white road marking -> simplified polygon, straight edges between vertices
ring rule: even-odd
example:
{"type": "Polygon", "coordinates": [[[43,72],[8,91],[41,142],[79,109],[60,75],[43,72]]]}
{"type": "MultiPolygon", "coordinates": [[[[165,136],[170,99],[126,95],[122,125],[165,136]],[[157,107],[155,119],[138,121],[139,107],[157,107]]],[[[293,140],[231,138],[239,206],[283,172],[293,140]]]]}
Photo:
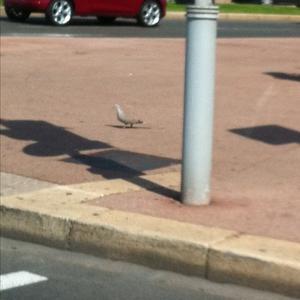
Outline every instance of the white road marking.
{"type": "Polygon", "coordinates": [[[35,274],[25,271],[18,271],[20,272],[15,272],[2,275],[0,275],[0,291],[1,291],[14,288],[32,284],[48,280],[48,278],[35,274]]]}

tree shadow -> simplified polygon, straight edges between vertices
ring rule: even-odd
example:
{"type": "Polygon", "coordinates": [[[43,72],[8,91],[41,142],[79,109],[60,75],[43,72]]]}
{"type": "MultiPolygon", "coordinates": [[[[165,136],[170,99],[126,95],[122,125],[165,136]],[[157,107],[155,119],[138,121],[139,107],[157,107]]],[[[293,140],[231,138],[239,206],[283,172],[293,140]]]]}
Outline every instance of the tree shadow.
{"type": "Polygon", "coordinates": [[[108,148],[113,147],[106,143],[87,139],[69,131],[66,128],[54,125],[44,121],[22,120],[7,120],[1,119],[0,122],[6,129],[0,129],[1,134],[14,139],[32,141],[32,144],[25,146],[23,150],[26,154],[34,156],[48,156],[71,155],[80,151],[87,150],[108,148]]]}
{"type": "Polygon", "coordinates": [[[146,175],[146,171],[158,169],[165,167],[179,164],[180,160],[133,152],[114,148],[114,146],[104,142],[87,139],[68,130],[64,127],[57,126],[48,122],[43,121],[25,120],[9,120],[1,119],[0,123],[4,128],[0,130],[0,134],[13,139],[31,141],[31,144],[24,147],[23,152],[28,155],[42,157],[67,155],[67,158],[62,158],[61,161],[76,164],[82,164],[88,167],[87,170],[92,173],[100,175],[107,179],[112,179],[121,178],[137,185],[147,190],[151,190],[161,195],[170,197],[179,200],[179,194],[173,190],[139,176],[146,175]],[[79,153],[88,150],[100,150],[95,153],[87,154],[79,153]]]}
{"type": "Polygon", "coordinates": [[[291,73],[275,72],[265,72],[265,74],[269,75],[277,79],[286,80],[295,81],[299,81],[300,83],[300,74],[291,73]]]}
{"type": "Polygon", "coordinates": [[[276,125],[265,125],[263,126],[258,126],[254,127],[242,128],[230,129],[229,131],[236,134],[240,135],[244,137],[256,140],[272,145],[283,145],[291,143],[300,143],[300,132],[295,130],[276,125]]]}

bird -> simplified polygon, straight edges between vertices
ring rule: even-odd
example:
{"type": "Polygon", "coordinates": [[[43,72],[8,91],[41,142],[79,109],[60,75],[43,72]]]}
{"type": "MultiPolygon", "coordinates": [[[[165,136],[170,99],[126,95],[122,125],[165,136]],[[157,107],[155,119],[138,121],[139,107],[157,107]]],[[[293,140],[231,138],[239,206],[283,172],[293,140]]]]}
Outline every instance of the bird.
{"type": "Polygon", "coordinates": [[[126,116],[125,112],[124,112],[119,104],[115,104],[115,106],[117,114],[117,118],[120,122],[124,124],[124,127],[128,127],[126,126],[129,125],[131,129],[132,128],[134,124],[142,124],[143,122],[142,120],[130,118],[126,116]]]}

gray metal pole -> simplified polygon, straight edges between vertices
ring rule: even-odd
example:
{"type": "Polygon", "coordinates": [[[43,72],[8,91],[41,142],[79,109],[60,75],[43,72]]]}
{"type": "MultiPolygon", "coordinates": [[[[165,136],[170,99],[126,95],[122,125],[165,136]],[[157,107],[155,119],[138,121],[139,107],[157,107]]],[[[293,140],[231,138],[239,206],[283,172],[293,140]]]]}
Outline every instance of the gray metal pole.
{"type": "Polygon", "coordinates": [[[215,55],[218,8],[212,5],[211,0],[196,0],[195,5],[187,6],[187,30],[186,51],[185,74],[184,117],[182,167],[182,183],[181,181],[182,202],[186,204],[201,205],[210,203],[210,184],[212,153],[213,116],[214,104],[215,70],[215,55]]]}

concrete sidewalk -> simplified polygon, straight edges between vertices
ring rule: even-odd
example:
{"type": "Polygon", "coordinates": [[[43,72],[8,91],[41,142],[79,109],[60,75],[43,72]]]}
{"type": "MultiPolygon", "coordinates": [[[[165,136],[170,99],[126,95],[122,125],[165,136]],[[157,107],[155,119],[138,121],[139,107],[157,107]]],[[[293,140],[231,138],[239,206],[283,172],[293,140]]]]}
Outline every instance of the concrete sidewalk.
{"type": "Polygon", "coordinates": [[[300,269],[299,167],[300,158],[299,143],[299,55],[300,41],[296,39],[250,39],[218,40],[214,154],[212,184],[212,205],[207,207],[186,207],[179,202],[184,51],[184,39],[115,39],[1,38],[1,185],[1,234],[45,243],[73,250],[85,251],[117,259],[123,259],[220,281],[237,283],[299,297],[300,269]],[[120,103],[126,111],[143,119],[146,123],[135,129],[124,129],[117,123],[113,103],[120,103]]]}

